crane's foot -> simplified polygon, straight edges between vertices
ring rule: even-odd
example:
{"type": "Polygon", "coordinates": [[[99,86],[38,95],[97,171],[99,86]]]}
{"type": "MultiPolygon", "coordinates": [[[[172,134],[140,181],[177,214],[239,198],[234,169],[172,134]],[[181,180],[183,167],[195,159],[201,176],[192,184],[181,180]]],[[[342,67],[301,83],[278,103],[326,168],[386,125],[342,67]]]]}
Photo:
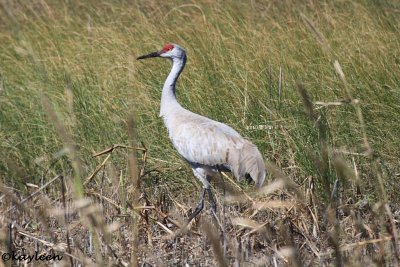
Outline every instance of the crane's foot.
{"type": "Polygon", "coordinates": [[[204,206],[204,200],[206,189],[207,188],[203,188],[203,190],[201,194],[200,200],[194,211],[190,216],[188,222],[189,223],[203,210],[204,206]]]}
{"type": "Polygon", "coordinates": [[[218,225],[217,212],[217,206],[214,198],[212,192],[211,188],[208,188],[206,189],[207,191],[210,203],[211,212],[212,218],[214,224],[218,225]]]}

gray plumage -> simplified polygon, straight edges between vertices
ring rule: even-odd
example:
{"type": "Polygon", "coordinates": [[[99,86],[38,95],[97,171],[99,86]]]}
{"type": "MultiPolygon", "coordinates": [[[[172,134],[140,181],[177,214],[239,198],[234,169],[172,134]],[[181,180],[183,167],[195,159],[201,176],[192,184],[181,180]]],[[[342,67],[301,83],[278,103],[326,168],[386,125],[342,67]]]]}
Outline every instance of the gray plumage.
{"type": "MultiPolygon", "coordinates": [[[[167,78],[163,87],[160,108],[160,115],[163,119],[173,145],[180,155],[191,165],[194,175],[203,183],[204,189],[209,191],[210,199],[212,198],[209,181],[219,171],[231,171],[237,180],[243,180],[247,174],[252,178],[257,186],[261,186],[265,179],[266,174],[264,161],[257,147],[249,141],[243,138],[239,133],[229,126],[194,113],[182,107],[177,101],[175,95],[175,88],[176,82],[186,63],[186,54],[184,49],[178,45],[174,44],[167,44],[161,51],[152,53],[137,58],[142,59],[152,57],[162,57],[171,59],[173,64],[171,71],[167,78]]],[[[202,209],[202,205],[203,199],[201,201],[195,212],[202,209]]],[[[205,194],[203,190],[203,198],[205,194]]]]}

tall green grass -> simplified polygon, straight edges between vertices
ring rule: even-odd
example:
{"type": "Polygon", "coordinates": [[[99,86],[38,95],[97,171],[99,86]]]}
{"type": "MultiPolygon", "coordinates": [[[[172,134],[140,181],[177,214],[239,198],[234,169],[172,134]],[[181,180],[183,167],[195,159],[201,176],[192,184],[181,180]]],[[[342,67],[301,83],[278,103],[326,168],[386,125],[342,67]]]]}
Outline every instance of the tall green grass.
{"type": "MultiPolygon", "coordinates": [[[[169,143],[167,132],[158,116],[160,91],[171,64],[158,60],[142,62],[135,61],[136,56],[158,49],[166,42],[176,42],[187,48],[188,64],[178,83],[177,96],[182,105],[195,112],[229,124],[258,145],[265,159],[276,163],[292,178],[301,183],[307,176],[319,177],[320,173],[314,164],[313,153],[319,147],[320,133],[314,123],[308,119],[297,91],[297,83],[301,82],[314,101],[330,102],[348,99],[343,83],[333,67],[332,60],[337,59],[343,68],[352,96],[359,100],[369,140],[385,174],[385,185],[392,200],[398,200],[399,156],[400,138],[396,128],[400,123],[400,46],[398,14],[400,7],[397,1],[298,1],[229,1],[205,1],[182,4],[178,1],[157,2],[147,1],[86,1],[70,2],[56,1],[24,3],[2,1],[0,17],[0,175],[4,183],[13,185],[39,181],[44,172],[57,173],[61,170],[68,171],[71,167],[63,143],[43,107],[43,98],[47,97],[76,145],[83,168],[83,176],[89,175],[100,161],[90,155],[116,143],[126,144],[128,139],[128,118],[134,114],[138,139],[150,149],[148,156],[184,167],[184,171],[162,174],[176,182],[195,183],[195,179],[188,179],[190,172],[169,143]],[[301,14],[312,22],[325,38],[330,52],[325,52],[315,35],[307,26],[301,14]],[[278,77],[282,68],[282,80],[278,77]]],[[[363,192],[374,195],[374,176],[369,157],[364,155],[362,126],[352,105],[320,107],[316,113],[322,122],[329,147],[342,151],[345,158],[354,163],[361,176],[363,192]]],[[[328,165],[331,183],[337,178],[333,167],[328,165]]],[[[124,166],[124,156],[115,156],[115,163],[124,166]]],[[[159,168],[155,160],[152,167],[159,168]]]]}

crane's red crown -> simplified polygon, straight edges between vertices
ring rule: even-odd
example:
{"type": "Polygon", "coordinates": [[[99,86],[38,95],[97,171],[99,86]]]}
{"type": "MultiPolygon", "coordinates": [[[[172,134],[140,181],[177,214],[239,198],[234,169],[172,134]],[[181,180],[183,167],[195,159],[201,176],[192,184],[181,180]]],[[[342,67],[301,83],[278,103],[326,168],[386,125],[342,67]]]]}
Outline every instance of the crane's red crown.
{"type": "Polygon", "coordinates": [[[163,47],[162,51],[165,52],[167,52],[173,49],[174,47],[174,45],[172,44],[167,44],[163,47]]]}

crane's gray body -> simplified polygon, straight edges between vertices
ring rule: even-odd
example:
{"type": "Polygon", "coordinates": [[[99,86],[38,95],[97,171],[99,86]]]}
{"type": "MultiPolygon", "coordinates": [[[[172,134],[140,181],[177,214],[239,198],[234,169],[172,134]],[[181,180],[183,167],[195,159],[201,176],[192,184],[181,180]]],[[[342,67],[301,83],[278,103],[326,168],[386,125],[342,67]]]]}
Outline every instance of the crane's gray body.
{"type": "Polygon", "coordinates": [[[229,126],[194,113],[182,107],[177,101],[175,95],[175,88],[176,82],[186,63],[186,54],[184,49],[173,43],[173,49],[167,51],[161,50],[159,56],[171,59],[173,64],[171,71],[167,78],[163,87],[160,108],[160,115],[163,119],[173,145],[181,156],[191,165],[194,174],[203,184],[205,188],[209,188],[209,179],[220,171],[231,171],[238,180],[242,179],[248,174],[253,179],[257,186],[261,186],[265,179],[265,165],[262,157],[256,146],[242,137],[239,133],[229,126]]]}

